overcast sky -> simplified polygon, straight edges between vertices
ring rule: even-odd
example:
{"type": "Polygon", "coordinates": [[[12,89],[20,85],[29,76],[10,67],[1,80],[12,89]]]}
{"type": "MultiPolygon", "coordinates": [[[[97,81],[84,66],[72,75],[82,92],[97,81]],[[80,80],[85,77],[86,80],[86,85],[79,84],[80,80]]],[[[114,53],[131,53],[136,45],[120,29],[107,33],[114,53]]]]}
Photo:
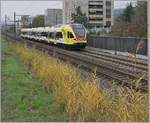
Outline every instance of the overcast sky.
{"type": "MultiPolygon", "coordinates": [[[[62,8],[62,1],[58,0],[35,0],[37,1],[33,0],[20,1],[18,0],[17,1],[13,0],[5,0],[1,1],[1,18],[3,22],[4,20],[4,16],[6,15],[11,19],[13,19],[13,14],[15,10],[16,14],[20,15],[21,14],[25,14],[35,16],[35,15],[44,14],[45,9],[50,8],[62,8]]],[[[115,0],[114,5],[114,7],[115,9],[120,8],[125,8],[127,4],[131,2],[135,3],[135,0],[119,0],[115,0]]]]}

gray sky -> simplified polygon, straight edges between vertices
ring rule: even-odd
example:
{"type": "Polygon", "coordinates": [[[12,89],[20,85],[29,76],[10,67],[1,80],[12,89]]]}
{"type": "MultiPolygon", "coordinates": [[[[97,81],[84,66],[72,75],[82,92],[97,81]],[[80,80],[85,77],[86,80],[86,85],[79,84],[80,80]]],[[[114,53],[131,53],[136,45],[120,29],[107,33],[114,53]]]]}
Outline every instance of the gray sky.
{"type": "MultiPolygon", "coordinates": [[[[13,19],[13,14],[15,10],[16,14],[25,14],[35,16],[35,15],[44,14],[44,10],[48,8],[62,8],[62,2],[58,0],[47,0],[43,1],[38,0],[36,1],[32,0],[22,1],[16,0],[18,1],[12,0],[4,0],[6,1],[1,1],[1,18],[3,22],[4,20],[4,16],[6,15],[11,19],[13,19]]],[[[115,0],[114,5],[114,6],[116,9],[119,8],[124,8],[127,4],[128,3],[136,1],[134,0],[115,0]]]]}

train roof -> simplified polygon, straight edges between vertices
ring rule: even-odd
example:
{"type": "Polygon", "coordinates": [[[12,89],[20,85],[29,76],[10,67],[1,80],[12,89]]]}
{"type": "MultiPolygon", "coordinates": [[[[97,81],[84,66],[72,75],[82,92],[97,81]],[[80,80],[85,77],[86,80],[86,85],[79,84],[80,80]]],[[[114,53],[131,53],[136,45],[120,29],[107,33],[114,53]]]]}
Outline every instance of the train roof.
{"type": "Polygon", "coordinates": [[[67,24],[63,25],[65,24],[60,24],[55,26],[49,27],[44,27],[30,28],[24,28],[20,30],[23,32],[30,32],[28,31],[35,32],[49,32],[56,31],[60,31],[64,28],[69,28],[73,26],[78,26],[83,24],[79,24],[75,23],[76,24],[67,24]]]}

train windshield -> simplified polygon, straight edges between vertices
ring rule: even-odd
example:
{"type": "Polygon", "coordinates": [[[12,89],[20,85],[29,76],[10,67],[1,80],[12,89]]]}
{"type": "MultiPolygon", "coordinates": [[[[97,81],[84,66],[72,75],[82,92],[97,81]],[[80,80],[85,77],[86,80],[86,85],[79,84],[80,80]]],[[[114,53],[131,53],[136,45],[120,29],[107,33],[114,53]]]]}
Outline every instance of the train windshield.
{"type": "Polygon", "coordinates": [[[74,31],[76,36],[85,36],[85,32],[86,34],[84,26],[80,24],[72,24],[71,27],[72,27],[74,31]]]}

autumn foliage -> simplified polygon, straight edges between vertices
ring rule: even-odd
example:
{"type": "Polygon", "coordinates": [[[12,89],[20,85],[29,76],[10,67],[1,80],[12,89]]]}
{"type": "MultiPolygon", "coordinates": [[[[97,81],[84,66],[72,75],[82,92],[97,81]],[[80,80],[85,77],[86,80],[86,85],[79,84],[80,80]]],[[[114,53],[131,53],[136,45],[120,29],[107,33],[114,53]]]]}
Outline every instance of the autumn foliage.
{"type": "Polygon", "coordinates": [[[113,122],[117,121],[124,122],[140,121],[141,122],[148,121],[148,93],[142,93],[133,89],[126,88],[116,86],[115,88],[116,92],[114,94],[114,87],[112,84],[112,88],[106,89],[103,90],[99,85],[94,73],[91,75],[93,76],[91,80],[85,79],[82,78],[77,69],[70,65],[64,63],[55,58],[51,57],[47,54],[39,51],[33,48],[29,48],[25,45],[21,45],[11,44],[12,51],[16,52],[21,59],[28,67],[32,72],[36,76],[43,82],[43,87],[48,93],[53,95],[56,102],[60,109],[68,113],[69,121],[104,121],[109,121],[113,122]]]}
{"type": "Polygon", "coordinates": [[[148,25],[147,20],[147,2],[143,2],[139,3],[136,7],[133,7],[131,4],[127,6],[123,13],[124,14],[122,14],[118,17],[115,19],[114,26],[112,28],[112,34],[113,36],[130,37],[143,37],[147,38],[147,29],[148,25]]]}

